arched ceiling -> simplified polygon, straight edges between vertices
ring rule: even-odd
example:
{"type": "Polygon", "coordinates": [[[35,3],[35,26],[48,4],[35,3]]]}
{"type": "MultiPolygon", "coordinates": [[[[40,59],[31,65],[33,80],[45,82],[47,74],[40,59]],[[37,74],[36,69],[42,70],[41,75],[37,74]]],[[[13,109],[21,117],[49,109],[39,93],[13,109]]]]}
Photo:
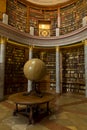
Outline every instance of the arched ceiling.
{"type": "Polygon", "coordinates": [[[74,1],[72,0],[26,0],[28,1],[35,4],[42,5],[54,5],[64,3],[70,1],[74,1]]]}

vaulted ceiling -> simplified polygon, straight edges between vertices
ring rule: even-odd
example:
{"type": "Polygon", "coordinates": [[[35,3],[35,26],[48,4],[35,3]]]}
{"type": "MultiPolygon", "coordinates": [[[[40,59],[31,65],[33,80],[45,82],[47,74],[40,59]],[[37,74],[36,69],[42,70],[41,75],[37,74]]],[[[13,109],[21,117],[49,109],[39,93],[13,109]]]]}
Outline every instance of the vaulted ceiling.
{"type": "Polygon", "coordinates": [[[74,1],[72,0],[26,0],[35,4],[44,5],[54,5],[64,3],[70,1],[74,1]]]}

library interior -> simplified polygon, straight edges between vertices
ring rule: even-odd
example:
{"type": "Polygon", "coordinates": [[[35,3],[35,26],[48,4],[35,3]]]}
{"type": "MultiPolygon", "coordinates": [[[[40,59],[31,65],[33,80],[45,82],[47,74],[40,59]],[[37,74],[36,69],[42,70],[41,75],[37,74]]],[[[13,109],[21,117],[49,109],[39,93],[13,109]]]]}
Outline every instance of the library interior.
{"type": "Polygon", "coordinates": [[[87,0],[23,0],[0,0],[0,130],[64,130],[87,130],[87,0]]]}

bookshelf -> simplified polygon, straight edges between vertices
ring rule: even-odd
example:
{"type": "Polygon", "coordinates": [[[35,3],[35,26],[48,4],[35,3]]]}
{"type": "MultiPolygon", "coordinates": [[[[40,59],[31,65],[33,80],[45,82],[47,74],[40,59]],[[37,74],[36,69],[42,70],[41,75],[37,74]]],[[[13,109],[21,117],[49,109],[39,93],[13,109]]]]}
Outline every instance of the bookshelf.
{"type": "Polygon", "coordinates": [[[56,29],[58,25],[57,26],[58,21],[57,23],[58,18],[57,20],[58,16],[58,13],[57,8],[53,8],[55,9],[49,9],[51,10],[46,9],[44,12],[44,20],[47,20],[51,22],[50,35],[51,36],[55,36],[56,34],[56,29]]]}
{"type": "Polygon", "coordinates": [[[87,17],[87,1],[85,0],[81,0],[75,1],[67,5],[68,4],[58,7],[56,6],[52,8],[53,7],[46,7],[35,5],[30,4],[23,1],[17,0],[7,0],[7,11],[6,11],[9,17],[8,22],[10,25],[15,27],[21,31],[29,33],[30,27],[34,27],[34,35],[40,36],[39,35],[39,27],[38,29],[39,22],[43,22],[44,25],[44,22],[49,21],[51,26],[50,31],[50,36],[56,36],[56,28],[58,28],[58,20],[61,20],[60,21],[60,35],[63,35],[67,33],[71,32],[80,28],[83,26],[83,19],[86,15],[87,17]],[[58,14],[58,9],[60,10],[58,14]],[[58,18],[59,15],[59,19],[58,18]]]}
{"type": "Polygon", "coordinates": [[[47,72],[49,76],[48,77],[50,76],[49,80],[50,79],[49,81],[50,87],[51,90],[51,88],[54,89],[55,89],[56,85],[56,61],[55,57],[56,59],[56,54],[55,49],[34,49],[33,58],[39,58],[45,62],[47,68],[47,72]]]}
{"type": "Polygon", "coordinates": [[[39,22],[43,22],[44,25],[44,22],[49,21],[51,25],[51,30],[50,28],[51,33],[51,37],[52,36],[56,35],[57,21],[58,16],[57,16],[58,14],[57,7],[55,8],[41,7],[34,5],[30,5],[28,2],[28,4],[23,1],[22,2],[19,0],[7,0],[7,11],[6,11],[9,17],[8,22],[8,24],[15,27],[19,30],[23,32],[25,32],[29,33],[29,29],[30,27],[34,27],[34,35],[39,35],[39,27],[38,29],[39,22]]]}
{"type": "Polygon", "coordinates": [[[16,13],[17,11],[16,16],[16,25],[17,29],[18,29],[23,32],[26,32],[26,27],[27,29],[26,25],[27,21],[27,6],[25,4],[21,3],[18,1],[17,0],[17,4],[16,13]]]}
{"type": "Polygon", "coordinates": [[[27,25],[26,27],[27,23],[27,8],[26,4],[24,4],[16,0],[7,0],[7,13],[9,17],[8,22],[8,24],[15,27],[19,30],[23,32],[26,32],[27,25]]]}
{"type": "Polygon", "coordinates": [[[61,49],[62,55],[62,92],[68,92],[77,93],[84,94],[85,92],[85,73],[84,58],[84,45],[76,45],[78,46],[69,47],[61,49]]]}
{"type": "Polygon", "coordinates": [[[51,10],[53,9],[49,10],[51,9],[45,9],[38,7],[39,8],[35,7],[30,7],[30,21],[29,25],[34,27],[35,31],[35,35],[40,35],[38,33],[39,31],[38,26],[39,22],[44,24],[44,23],[48,22],[51,23],[50,35],[53,36],[57,35],[56,34],[57,22],[57,9],[53,10],[55,9],[51,10]]]}
{"type": "Polygon", "coordinates": [[[15,44],[14,44],[7,42],[6,45],[6,49],[5,64],[5,83],[4,94],[7,95],[14,93],[21,92],[21,91],[25,91],[27,88],[27,80],[24,75],[23,71],[23,67],[25,63],[28,59],[28,49],[27,47],[15,44]]]}
{"type": "Polygon", "coordinates": [[[60,31],[60,35],[63,35],[70,32],[80,28],[84,25],[82,25],[82,20],[86,15],[87,17],[87,4],[86,0],[79,0],[69,5],[62,8],[60,8],[60,24],[61,22],[60,31]]]}
{"type": "Polygon", "coordinates": [[[8,17],[8,24],[12,26],[16,27],[16,12],[17,2],[14,0],[7,0],[7,11],[6,11],[8,15],[9,19],[8,17]]]}
{"type": "Polygon", "coordinates": [[[45,58],[47,58],[46,63],[47,69],[50,75],[50,87],[54,89],[56,88],[56,81],[55,83],[56,79],[56,56],[55,49],[54,51],[50,51],[47,53],[47,57],[45,58]]]}

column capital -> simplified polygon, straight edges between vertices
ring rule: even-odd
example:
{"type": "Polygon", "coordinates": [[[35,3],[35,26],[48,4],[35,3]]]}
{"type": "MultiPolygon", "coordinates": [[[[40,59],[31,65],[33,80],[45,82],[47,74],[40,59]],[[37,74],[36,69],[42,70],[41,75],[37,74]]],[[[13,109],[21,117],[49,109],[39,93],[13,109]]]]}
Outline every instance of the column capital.
{"type": "Polygon", "coordinates": [[[0,36],[0,44],[4,44],[7,40],[7,38],[2,36],[0,36]]]}
{"type": "Polygon", "coordinates": [[[56,46],[56,52],[59,52],[59,46],[56,46]]]}
{"type": "Polygon", "coordinates": [[[86,45],[87,47],[87,39],[83,40],[84,45],[86,45]]]}
{"type": "Polygon", "coordinates": [[[34,46],[29,46],[29,50],[30,48],[32,51],[33,47],[34,46]]]}

